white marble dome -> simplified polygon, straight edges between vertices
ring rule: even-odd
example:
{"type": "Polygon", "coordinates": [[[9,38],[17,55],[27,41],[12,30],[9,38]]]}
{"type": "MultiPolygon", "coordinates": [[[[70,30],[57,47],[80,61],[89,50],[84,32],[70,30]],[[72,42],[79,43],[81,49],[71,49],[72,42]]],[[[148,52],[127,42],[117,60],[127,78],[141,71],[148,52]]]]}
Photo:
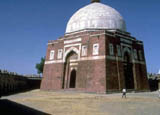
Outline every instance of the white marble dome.
{"type": "Polygon", "coordinates": [[[67,33],[78,31],[84,29],[118,29],[122,31],[126,31],[126,26],[125,22],[123,18],[120,14],[119,12],[118,12],[113,8],[107,5],[100,3],[94,2],[96,3],[92,3],[78,10],[70,19],[67,25],[66,32],[67,33]]]}

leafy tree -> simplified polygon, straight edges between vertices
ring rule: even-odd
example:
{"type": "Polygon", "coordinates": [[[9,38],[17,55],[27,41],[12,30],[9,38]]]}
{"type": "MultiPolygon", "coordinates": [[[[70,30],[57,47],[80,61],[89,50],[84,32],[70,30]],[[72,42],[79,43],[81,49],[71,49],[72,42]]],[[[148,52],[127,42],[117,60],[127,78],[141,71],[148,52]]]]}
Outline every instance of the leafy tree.
{"type": "Polygon", "coordinates": [[[44,64],[45,60],[45,57],[42,57],[40,63],[37,63],[35,67],[36,67],[38,75],[39,74],[43,73],[44,64]]]}

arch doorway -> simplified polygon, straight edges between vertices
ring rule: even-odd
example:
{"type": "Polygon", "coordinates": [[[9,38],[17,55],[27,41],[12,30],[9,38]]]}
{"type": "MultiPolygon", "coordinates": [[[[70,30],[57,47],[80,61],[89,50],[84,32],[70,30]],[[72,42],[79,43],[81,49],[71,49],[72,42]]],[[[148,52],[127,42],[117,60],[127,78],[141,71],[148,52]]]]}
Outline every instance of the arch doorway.
{"type": "Polygon", "coordinates": [[[131,62],[131,57],[127,51],[124,55],[124,72],[125,84],[125,88],[128,89],[134,89],[134,83],[133,70],[133,64],[131,62]]]}
{"type": "MultiPolygon", "coordinates": [[[[72,64],[71,66],[72,63],[77,61],[78,59],[78,54],[76,52],[72,51],[71,52],[70,51],[66,57],[64,65],[64,74],[62,83],[62,87],[63,89],[70,88],[75,88],[76,84],[76,71],[74,68],[71,72],[71,68],[72,64]]],[[[74,67],[76,67],[75,65],[74,67]]]]}
{"type": "Polygon", "coordinates": [[[70,86],[68,87],[72,88],[75,88],[76,86],[76,70],[72,70],[70,77],[70,86]]]}

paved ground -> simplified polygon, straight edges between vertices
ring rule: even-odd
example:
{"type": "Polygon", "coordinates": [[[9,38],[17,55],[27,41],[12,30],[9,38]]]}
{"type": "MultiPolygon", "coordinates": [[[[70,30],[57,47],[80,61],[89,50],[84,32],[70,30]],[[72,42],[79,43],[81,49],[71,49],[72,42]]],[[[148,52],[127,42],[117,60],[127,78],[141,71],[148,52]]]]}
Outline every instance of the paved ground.
{"type": "MultiPolygon", "coordinates": [[[[160,100],[157,95],[159,94],[157,92],[137,93],[128,93],[127,95],[127,99],[122,99],[120,93],[114,94],[88,94],[84,93],[64,92],[47,92],[38,90],[34,90],[32,91],[18,94],[6,97],[3,97],[0,102],[1,105],[3,105],[3,111],[8,109],[12,113],[15,112],[19,111],[19,114],[22,110],[23,112],[21,115],[25,113],[29,115],[41,115],[39,114],[45,115],[49,114],[54,115],[160,115],[160,100]],[[8,105],[6,104],[9,103],[8,105]]],[[[2,112],[2,109],[0,109],[0,112],[2,112]]]]}

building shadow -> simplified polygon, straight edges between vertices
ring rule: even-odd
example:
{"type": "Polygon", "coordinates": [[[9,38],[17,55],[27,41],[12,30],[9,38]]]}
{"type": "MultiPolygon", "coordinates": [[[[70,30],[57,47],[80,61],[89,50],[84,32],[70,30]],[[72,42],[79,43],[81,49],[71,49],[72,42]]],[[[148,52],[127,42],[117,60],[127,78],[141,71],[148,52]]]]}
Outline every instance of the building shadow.
{"type": "Polygon", "coordinates": [[[5,99],[0,99],[0,115],[50,115],[52,114],[45,113],[41,111],[34,109],[18,103],[5,99]]]}

